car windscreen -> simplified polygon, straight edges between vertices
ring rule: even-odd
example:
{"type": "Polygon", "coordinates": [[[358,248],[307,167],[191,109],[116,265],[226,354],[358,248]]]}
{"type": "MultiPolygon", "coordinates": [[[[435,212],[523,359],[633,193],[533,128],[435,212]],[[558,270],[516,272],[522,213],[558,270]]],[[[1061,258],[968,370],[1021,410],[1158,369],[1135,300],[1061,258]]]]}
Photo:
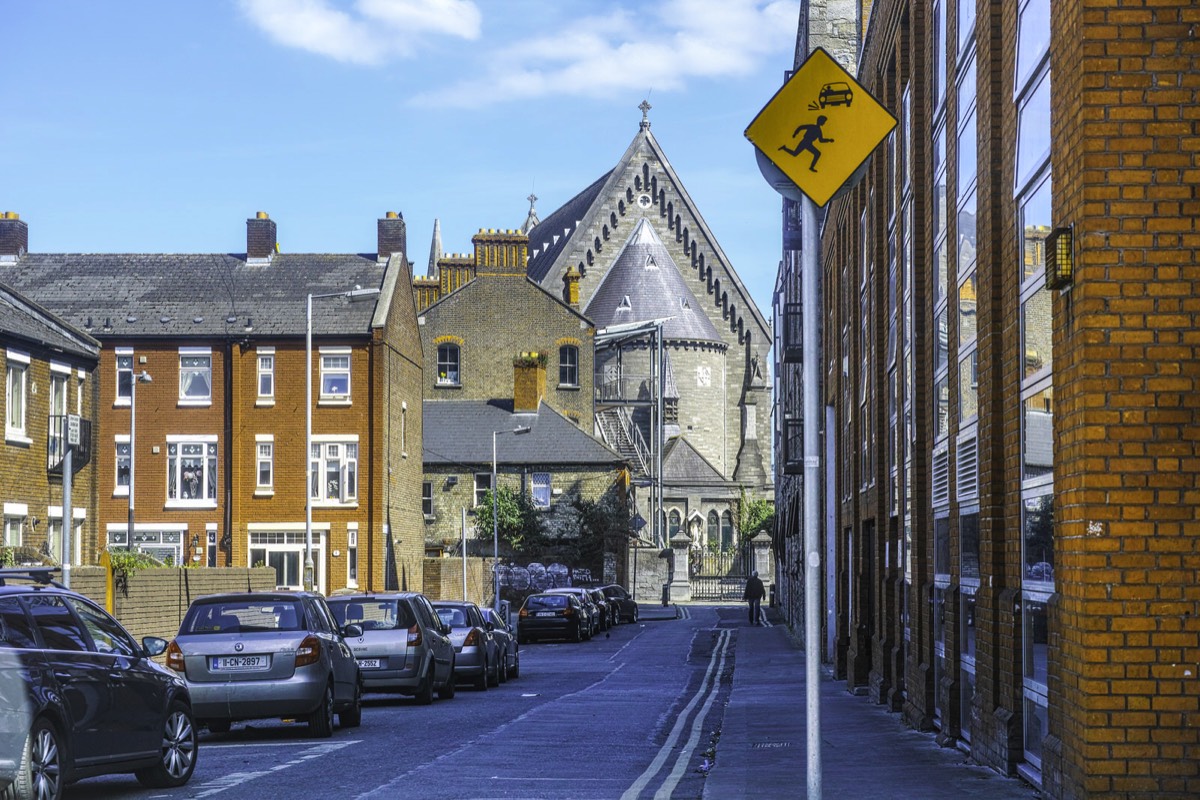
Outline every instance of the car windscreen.
{"type": "Polygon", "coordinates": [[[527,598],[525,605],[528,610],[560,610],[569,606],[569,598],[565,595],[533,595],[527,598]]]}
{"type": "Polygon", "coordinates": [[[470,627],[471,623],[465,609],[459,607],[447,606],[437,606],[435,610],[442,622],[453,627],[470,627]]]}
{"type": "Polygon", "coordinates": [[[190,608],[180,627],[180,634],[242,633],[272,631],[294,631],[307,630],[302,604],[298,601],[286,600],[243,599],[196,603],[190,608]]]}
{"type": "Polygon", "coordinates": [[[345,600],[329,599],[328,604],[339,626],[350,624],[359,624],[364,631],[375,630],[410,629],[415,623],[415,618],[407,603],[392,599],[349,599],[345,600]]]}

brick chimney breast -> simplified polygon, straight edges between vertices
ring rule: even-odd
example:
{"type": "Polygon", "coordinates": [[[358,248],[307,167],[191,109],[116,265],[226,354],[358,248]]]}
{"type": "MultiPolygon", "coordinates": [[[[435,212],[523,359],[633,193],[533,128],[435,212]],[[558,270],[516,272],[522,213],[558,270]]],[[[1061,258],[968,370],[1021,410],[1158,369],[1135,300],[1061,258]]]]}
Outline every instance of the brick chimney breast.
{"type": "Polygon", "coordinates": [[[28,251],[28,224],[20,220],[17,212],[7,211],[0,215],[0,262],[15,263],[28,251]]]}
{"type": "Polygon", "coordinates": [[[277,234],[276,223],[270,219],[266,212],[258,211],[255,218],[247,219],[247,261],[260,262],[268,262],[276,252],[277,246],[277,234]]]}
{"type": "Polygon", "coordinates": [[[401,213],[388,211],[385,216],[377,221],[377,259],[385,262],[392,254],[402,254],[407,252],[406,243],[406,223],[401,213]]]}
{"type": "Polygon", "coordinates": [[[514,359],[514,413],[536,412],[546,393],[546,355],[535,352],[522,353],[514,359]]]}

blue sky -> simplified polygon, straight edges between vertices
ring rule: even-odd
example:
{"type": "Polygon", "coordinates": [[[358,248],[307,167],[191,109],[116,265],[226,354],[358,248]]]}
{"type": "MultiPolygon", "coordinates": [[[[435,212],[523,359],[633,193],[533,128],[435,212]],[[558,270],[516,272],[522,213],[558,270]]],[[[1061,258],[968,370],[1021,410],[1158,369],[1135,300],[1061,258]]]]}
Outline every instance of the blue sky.
{"type": "Polygon", "coordinates": [[[0,50],[0,210],[17,211],[29,225],[33,252],[243,252],[246,218],[265,210],[277,222],[281,250],[293,252],[373,252],[376,218],[399,210],[407,220],[410,257],[423,272],[436,217],[446,252],[466,252],[477,229],[518,227],[525,219],[531,190],[544,217],[616,164],[639,127],[638,103],[648,98],[653,132],[727,255],[767,317],[780,248],[780,199],[763,181],[743,131],[778,88],[792,60],[800,0],[609,0],[112,0],[3,1],[5,41],[0,50]]]}

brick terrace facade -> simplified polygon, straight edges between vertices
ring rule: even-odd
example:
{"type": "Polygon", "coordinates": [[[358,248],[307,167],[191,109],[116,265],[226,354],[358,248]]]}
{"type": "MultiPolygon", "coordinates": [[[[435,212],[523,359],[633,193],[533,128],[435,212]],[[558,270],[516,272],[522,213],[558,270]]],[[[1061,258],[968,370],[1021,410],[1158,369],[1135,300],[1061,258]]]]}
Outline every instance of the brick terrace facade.
{"type": "Polygon", "coordinates": [[[835,498],[832,659],[837,674],[940,740],[969,747],[973,760],[1035,780],[1053,797],[1194,797],[1200,795],[1200,612],[1200,424],[1195,405],[1200,355],[1199,113],[1200,9],[1193,2],[1131,3],[1032,0],[961,4],[944,0],[930,3],[875,2],[866,32],[858,78],[901,122],[892,138],[878,149],[863,182],[828,208],[822,232],[824,399],[833,412],[829,495],[835,498]],[[1053,290],[1045,281],[1047,233],[1073,228],[1075,275],[1053,290]]]}

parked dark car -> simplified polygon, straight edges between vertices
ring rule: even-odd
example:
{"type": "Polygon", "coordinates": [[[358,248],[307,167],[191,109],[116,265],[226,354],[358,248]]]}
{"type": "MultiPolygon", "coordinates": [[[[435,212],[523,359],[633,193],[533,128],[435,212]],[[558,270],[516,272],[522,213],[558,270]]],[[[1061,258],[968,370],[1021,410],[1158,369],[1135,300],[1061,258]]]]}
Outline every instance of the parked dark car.
{"type": "Polygon", "coordinates": [[[471,682],[476,690],[485,691],[490,686],[499,686],[502,672],[498,646],[490,626],[483,618],[480,608],[474,603],[463,601],[437,601],[432,604],[442,621],[451,627],[450,637],[455,647],[455,679],[460,682],[471,682]]]}
{"type": "Polygon", "coordinates": [[[614,604],[610,603],[606,595],[598,588],[588,589],[594,603],[600,608],[604,623],[601,627],[606,630],[610,629],[618,625],[620,621],[616,613],[616,609],[614,604]]]}
{"type": "Polygon", "coordinates": [[[589,623],[586,613],[578,596],[570,593],[542,593],[527,596],[518,614],[517,635],[518,642],[523,644],[546,638],[559,638],[577,642],[582,641],[589,623]]]}
{"type": "Polygon", "coordinates": [[[497,642],[501,654],[500,663],[502,667],[502,679],[514,679],[519,677],[520,671],[520,654],[519,643],[511,627],[490,607],[480,607],[485,621],[493,626],[492,633],[497,642]]]}
{"type": "Polygon", "coordinates": [[[601,591],[609,598],[610,602],[615,605],[617,613],[622,622],[636,623],[639,619],[638,604],[624,587],[616,584],[601,587],[601,591]]]}
{"type": "Polygon", "coordinates": [[[432,704],[435,689],[441,699],[451,699],[455,693],[454,665],[455,653],[449,626],[444,624],[425,596],[414,592],[364,595],[343,595],[330,598],[327,602],[339,626],[357,623],[362,629],[362,636],[348,638],[347,643],[355,655],[366,691],[394,692],[414,696],[420,705],[432,704]]]}
{"type": "Polygon", "coordinates": [[[57,800],[68,783],[94,775],[132,772],[142,785],[157,788],[179,787],[189,782],[196,764],[198,745],[189,691],[182,680],[150,659],[166,651],[167,640],[146,636],[140,644],[110,615],[86,598],[53,582],[51,570],[0,569],[0,795],[57,800]]]}
{"type": "Polygon", "coordinates": [[[581,587],[559,587],[561,588],[548,589],[546,593],[558,593],[571,594],[578,597],[585,612],[588,623],[582,638],[589,639],[601,630],[601,612],[588,590],[581,587]]]}
{"type": "Polygon", "coordinates": [[[183,676],[192,695],[196,716],[213,732],[227,732],[234,721],[265,718],[306,719],[311,735],[324,738],[332,735],[335,712],[342,727],[357,727],[361,720],[362,683],[357,663],[343,636],[358,638],[363,632],[359,625],[338,626],[322,595],[310,592],[279,591],[211,595],[195,599],[184,616],[178,634],[167,650],[166,665],[183,676]]]}

